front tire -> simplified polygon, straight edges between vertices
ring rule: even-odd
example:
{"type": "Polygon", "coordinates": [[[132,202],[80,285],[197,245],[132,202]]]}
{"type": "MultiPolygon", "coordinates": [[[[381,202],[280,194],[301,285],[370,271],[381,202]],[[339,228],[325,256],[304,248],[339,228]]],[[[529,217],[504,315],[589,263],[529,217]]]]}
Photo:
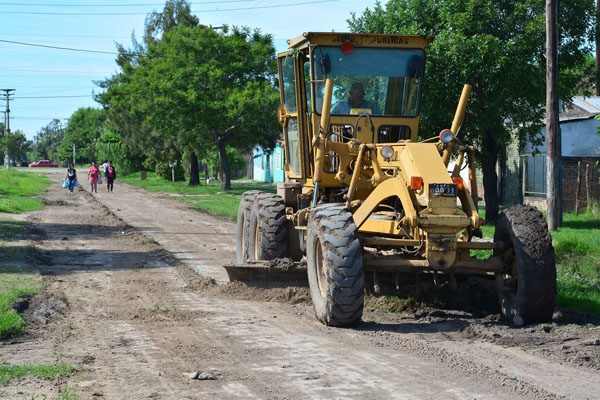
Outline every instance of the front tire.
{"type": "Polygon", "coordinates": [[[250,260],[272,260],[286,257],[288,244],[288,222],[286,218],[284,201],[282,197],[271,193],[262,193],[257,196],[252,206],[252,210],[250,218],[250,233],[248,251],[250,260]]]}
{"type": "Polygon", "coordinates": [[[244,264],[250,257],[249,253],[250,229],[250,222],[252,207],[255,200],[258,195],[265,192],[255,190],[243,192],[239,206],[236,227],[236,258],[237,264],[244,264]]]}
{"type": "Polygon", "coordinates": [[[362,262],[362,250],[357,233],[357,228],[353,221],[352,214],[341,204],[324,204],[314,208],[310,215],[308,224],[307,257],[308,280],[313,304],[316,316],[324,325],[335,326],[348,326],[356,324],[361,320],[364,306],[364,272],[362,262]]]}
{"type": "Polygon", "coordinates": [[[557,292],[556,281],[555,253],[546,223],[541,212],[532,206],[517,205],[504,211],[497,222],[495,234],[495,242],[503,242],[507,245],[504,249],[495,251],[495,255],[500,256],[506,265],[503,273],[497,274],[498,290],[502,313],[517,326],[529,323],[546,322],[551,321],[555,305],[557,292]]]}

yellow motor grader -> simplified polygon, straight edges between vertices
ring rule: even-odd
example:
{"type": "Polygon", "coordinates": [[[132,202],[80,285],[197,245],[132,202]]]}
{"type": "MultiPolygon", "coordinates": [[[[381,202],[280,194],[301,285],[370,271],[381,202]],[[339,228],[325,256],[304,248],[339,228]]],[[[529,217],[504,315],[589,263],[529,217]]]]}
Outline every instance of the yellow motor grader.
{"type": "Polygon", "coordinates": [[[278,119],[283,129],[285,181],[277,185],[277,194],[254,191],[245,192],[239,206],[237,229],[237,264],[227,268],[231,278],[244,268],[274,268],[290,259],[293,265],[284,269],[303,271],[307,275],[316,317],[326,325],[347,326],[361,321],[366,279],[377,289],[380,276],[392,277],[410,273],[432,274],[435,279],[455,283],[457,274],[474,274],[495,277],[502,311],[510,323],[517,325],[551,320],[556,299],[556,274],[554,250],[543,215],[532,207],[518,206],[505,210],[500,216],[493,241],[472,240],[481,235],[482,218],[478,214],[474,149],[457,140],[470,94],[470,87],[465,84],[451,127],[430,138],[419,141],[419,125],[426,56],[433,36],[310,32],[288,41],[290,50],[278,55],[280,100],[278,119]],[[471,256],[471,250],[489,250],[489,258],[482,260],[471,256]],[[468,177],[461,176],[462,165],[468,165],[468,177]]]}

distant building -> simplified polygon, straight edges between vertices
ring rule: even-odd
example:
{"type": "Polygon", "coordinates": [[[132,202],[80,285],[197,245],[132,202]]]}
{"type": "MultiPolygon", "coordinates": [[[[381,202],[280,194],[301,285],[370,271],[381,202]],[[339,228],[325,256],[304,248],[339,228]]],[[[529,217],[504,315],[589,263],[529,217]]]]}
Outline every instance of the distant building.
{"type": "MultiPolygon", "coordinates": [[[[562,203],[563,211],[583,210],[590,202],[600,202],[599,168],[597,164],[600,160],[600,137],[598,130],[600,123],[595,117],[600,115],[600,97],[574,97],[572,104],[564,104],[560,111],[559,122],[561,137],[561,163],[562,203]]],[[[499,164],[499,194],[502,204],[508,206],[519,203],[534,205],[541,209],[546,209],[546,149],[545,142],[539,146],[535,146],[530,143],[524,143],[521,147],[516,143],[508,149],[505,159],[499,164]]],[[[540,132],[545,139],[546,131],[545,126],[540,132]]]]}
{"type": "Polygon", "coordinates": [[[271,183],[284,182],[284,169],[285,161],[284,152],[280,142],[278,142],[274,149],[264,149],[260,146],[256,145],[253,150],[253,180],[258,182],[271,183]]]}

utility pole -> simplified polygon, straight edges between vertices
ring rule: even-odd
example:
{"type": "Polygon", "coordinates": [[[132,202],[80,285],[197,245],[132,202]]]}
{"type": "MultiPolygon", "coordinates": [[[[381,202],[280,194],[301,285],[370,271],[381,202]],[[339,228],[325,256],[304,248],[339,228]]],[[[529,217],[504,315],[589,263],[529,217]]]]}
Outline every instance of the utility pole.
{"type": "Polygon", "coordinates": [[[546,147],[547,155],[546,159],[547,183],[547,215],[548,229],[554,231],[562,224],[561,193],[561,151],[557,88],[558,74],[558,37],[557,28],[558,6],[558,0],[546,0],[546,39],[547,43],[546,94],[546,147]]]}
{"type": "Polygon", "coordinates": [[[4,97],[6,100],[5,121],[4,131],[4,135],[11,132],[10,131],[10,104],[9,102],[13,91],[14,93],[15,89],[0,89],[0,92],[4,92],[5,93],[0,93],[0,95],[4,97]]]}

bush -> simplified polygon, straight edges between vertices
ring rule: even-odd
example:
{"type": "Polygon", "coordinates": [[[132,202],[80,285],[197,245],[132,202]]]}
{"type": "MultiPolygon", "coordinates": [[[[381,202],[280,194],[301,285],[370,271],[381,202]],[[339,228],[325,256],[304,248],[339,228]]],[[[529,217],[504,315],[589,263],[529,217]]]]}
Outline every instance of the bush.
{"type": "Polygon", "coordinates": [[[155,161],[148,157],[147,157],[143,159],[141,163],[142,169],[143,170],[147,171],[151,171],[155,170],[155,161]]]}
{"type": "MultiPolygon", "coordinates": [[[[156,164],[155,171],[157,175],[165,179],[170,181],[173,179],[171,167],[166,163],[160,162],[156,164]]],[[[177,165],[174,169],[174,179],[177,183],[177,181],[185,181],[185,172],[181,163],[177,163],[177,165]]]]}

